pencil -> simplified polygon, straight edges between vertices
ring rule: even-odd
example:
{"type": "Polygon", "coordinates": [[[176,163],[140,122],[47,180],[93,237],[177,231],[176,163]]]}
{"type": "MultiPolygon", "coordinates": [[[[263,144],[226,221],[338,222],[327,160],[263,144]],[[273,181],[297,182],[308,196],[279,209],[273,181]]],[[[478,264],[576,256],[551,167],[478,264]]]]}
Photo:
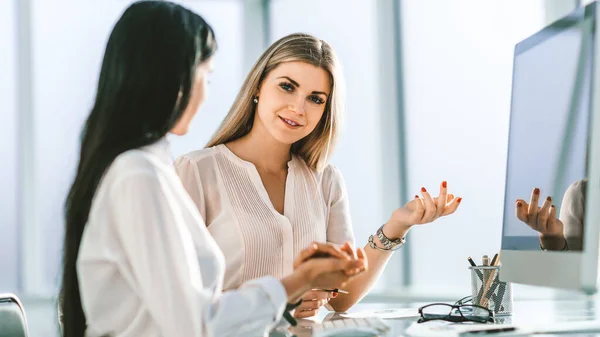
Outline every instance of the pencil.
{"type": "MultiPolygon", "coordinates": [[[[487,307],[489,302],[489,297],[492,295],[487,293],[490,292],[494,279],[496,279],[496,275],[498,272],[499,268],[495,268],[497,269],[492,270],[490,276],[485,283],[484,287],[483,287],[481,300],[480,305],[484,307],[487,307]]],[[[496,258],[492,267],[498,267],[498,266],[500,262],[500,253],[498,253],[496,258]]]]}

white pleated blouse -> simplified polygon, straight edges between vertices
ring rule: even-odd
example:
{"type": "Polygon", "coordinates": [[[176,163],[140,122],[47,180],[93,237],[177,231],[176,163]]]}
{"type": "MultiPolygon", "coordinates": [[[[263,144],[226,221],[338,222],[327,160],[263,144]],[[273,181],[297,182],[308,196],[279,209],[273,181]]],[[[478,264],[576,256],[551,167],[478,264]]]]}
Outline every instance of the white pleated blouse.
{"type": "Polygon", "coordinates": [[[234,289],[249,280],[265,276],[284,277],[292,272],[294,258],[313,241],[341,244],[347,241],[354,241],[347,194],[342,176],[334,166],[329,165],[321,172],[312,171],[302,159],[293,156],[288,165],[288,174],[285,187],[284,214],[280,214],[274,207],[254,165],[238,157],[223,144],[214,147],[192,152],[178,158],[175,163],[177,173],[205,221],[209,231],[223,252],[226,262],[224,289],[234,289]]]}

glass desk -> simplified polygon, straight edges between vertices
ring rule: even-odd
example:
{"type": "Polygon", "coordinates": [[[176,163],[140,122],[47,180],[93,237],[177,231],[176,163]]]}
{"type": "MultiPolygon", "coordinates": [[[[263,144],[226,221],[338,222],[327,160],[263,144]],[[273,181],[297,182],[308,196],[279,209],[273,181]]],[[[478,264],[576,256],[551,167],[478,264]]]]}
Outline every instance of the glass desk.
{"type": "MultiPolygon", "coordinates": [[[[600,299],[580,300],[515,301],[513,305],[514,313],[510,316],[496,316],[496,323],[513,324],[531,324],[540,325],[565,322],[592,321],[597,320],[600,326],[600,299]]],[[[311,337],[312,333],[311,326],[320,322],[340,318],[339,314],[322,309],[314,320],[303,319],[299,320],[298,326],[287,329],[280,328],[270,334],[274,337],[290,336],[305,337],[311,337]]],[[[400,308],[416,308],[429,303],[360,303],[348,312],[360,312],[366,310],[375,310],[400,308]]],[[[383,320],[392,328],[385,337],[393,337],[408,336],[406,332],[407,328],[417,321],[417,317],[410,318],[388,319],[383,320]]],[[[600,336],[600,328],[597,333],[583,332],[577,333],[573,332],[560,334],[536,334],[535,336],[600,336]]],[[[489,334],[486,336],[494,336],[495,334],[489,334]]]]}

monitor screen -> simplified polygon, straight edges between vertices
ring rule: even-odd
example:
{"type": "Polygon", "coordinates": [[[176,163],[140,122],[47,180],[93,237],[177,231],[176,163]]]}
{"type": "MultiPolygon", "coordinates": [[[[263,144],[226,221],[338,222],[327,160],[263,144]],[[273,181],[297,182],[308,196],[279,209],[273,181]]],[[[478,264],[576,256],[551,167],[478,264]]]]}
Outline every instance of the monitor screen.
{"type": "Polygon", "coordinates": [[[541,250],[540,233],[544,234],[549,250],[560,250],[581,251],[583,244],[583,220],[585,216],[585,206],[588,136],[592,66],[593,40],[590,19],[575,20],[550,27],[517,45],[515,49],[511,110],[507,159],[506,185],[504,208],[502,250],[541,250]],[[564,236],[557,236],[560,231],[564,236]]]}

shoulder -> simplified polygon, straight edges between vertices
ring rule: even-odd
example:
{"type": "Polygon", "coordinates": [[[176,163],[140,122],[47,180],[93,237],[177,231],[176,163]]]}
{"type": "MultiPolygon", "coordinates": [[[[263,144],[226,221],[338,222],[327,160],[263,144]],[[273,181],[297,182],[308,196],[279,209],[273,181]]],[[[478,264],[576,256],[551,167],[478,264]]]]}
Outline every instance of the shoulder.
{"type": "Polygon", "coordinates": [[[129,176],[142,175],[158,176],[162,170],[169,169],[169,167],[155,158],[150,154],[144,151],[137,149],[133,149],[124,152],[116,157],[112,164],[109,167],[105,176],[113,178],[113,180],[129,176]]]}
{"type": "Polygon", "coordinates": [[[107,200],[106,197],[110,197],[111,203],[119,203],[123,200],[127,199],[126,195],[132,194],[149,193],[158,189],[168,181],[168,175],[173,174],[173,167],[155,157],[151,154],[138,149],[134,149],[123,152],[116,157],[106,171],[99,184],[94,199],[96,203],[102,203],[102,200],[107,200]]]}
{"type": "Polygon", "coordinates": [[[344,193],[345,188],[345,184],[343,176],[339,168],[332,164],[328,164],[320,170],[314,170],[308,167],[302,159],[297,158],[297,162],[299,162],[302,171],[305,172],[304,174],[312,176],[314,180],[320,187],[327,199],[328,198],[344,193]]]}
{"type": "Polygon", "coordinates": [[[308,165],[300,156],[294,155],[294,162],[296,167],[305,172],[313,176],[319,180],[328,181],[341,177],[341,173],[339,169],[334,165],[329,162],[326,166],[319,170],[312,169],[308,165]]]}
{"type": "Polygon", "coordinates": [[[125,152],[117,156],[106,172],[103,185],[112,190],[125,188],[126,186],[131,187],[139,185],[143,185],[147,188],[152,188],[145,185],[149,183],[153,185],[156,183],[161,185],[165,182],[170,179],[171,175],[175,175],[173,166],[145,151],[137,149],[133,149],[125,152]]]}
{"type": "Polygon", "coordinates": [[[322,171],[322,176],[323,181],[332,184],[343,184],[343,176],[340,170],[336,166],[332,164],[328,164],[322,171]]]}
{"type": "Polygon", "coordinates": [[[222,175],[218,159],[222,157],[222,152],[218,145],[214,147],[207,148],[190,152],[180,156],[175,160],[174,165],[177,174],[185,187],[190,189],[190,186],[201,186],[205,182],[211,182],[207,185],[213,185],[220,180],[220,176],[222,175]]]}
{"type": "Polygon", "coordinates": [[[176,158],[176,163],[182,161],[193,163],[198,163],[203,161],[206,159],[212,159],[220,153],[219,146],[213,146],[215,147],[206,148],[189,152],[185,154],[180,156],[176,158]]]}
{"type": "Polygon", "coordinates": [[[572,198],[577,197],[585,198],[588,180],[587,179],[583,179],[576,181],[570,185],[565,193],[565,196],[568,196],[572,198]]]}
{"type": "Polygon", "coordinates": [[[213,168],[216,156],[220,153],[218,146],[212,147],[193,151],[180,156],[176,158],[174,164],[177,169],[187,166],[193,166],[201,171],[206,168],[213,168]]]}
{"type": "Polygon", "coordinates": [[[305,174],[314,177],[314,179],[320,183],[323,187],[328,188],[333,184],[343,184],[343,177],[341,172],[335,165],[331,164],[327,164],[323,169],[319,170],[314,170],[309,167],[301,157],[295,157],[295,161],[300,170],[305,174]]]}

